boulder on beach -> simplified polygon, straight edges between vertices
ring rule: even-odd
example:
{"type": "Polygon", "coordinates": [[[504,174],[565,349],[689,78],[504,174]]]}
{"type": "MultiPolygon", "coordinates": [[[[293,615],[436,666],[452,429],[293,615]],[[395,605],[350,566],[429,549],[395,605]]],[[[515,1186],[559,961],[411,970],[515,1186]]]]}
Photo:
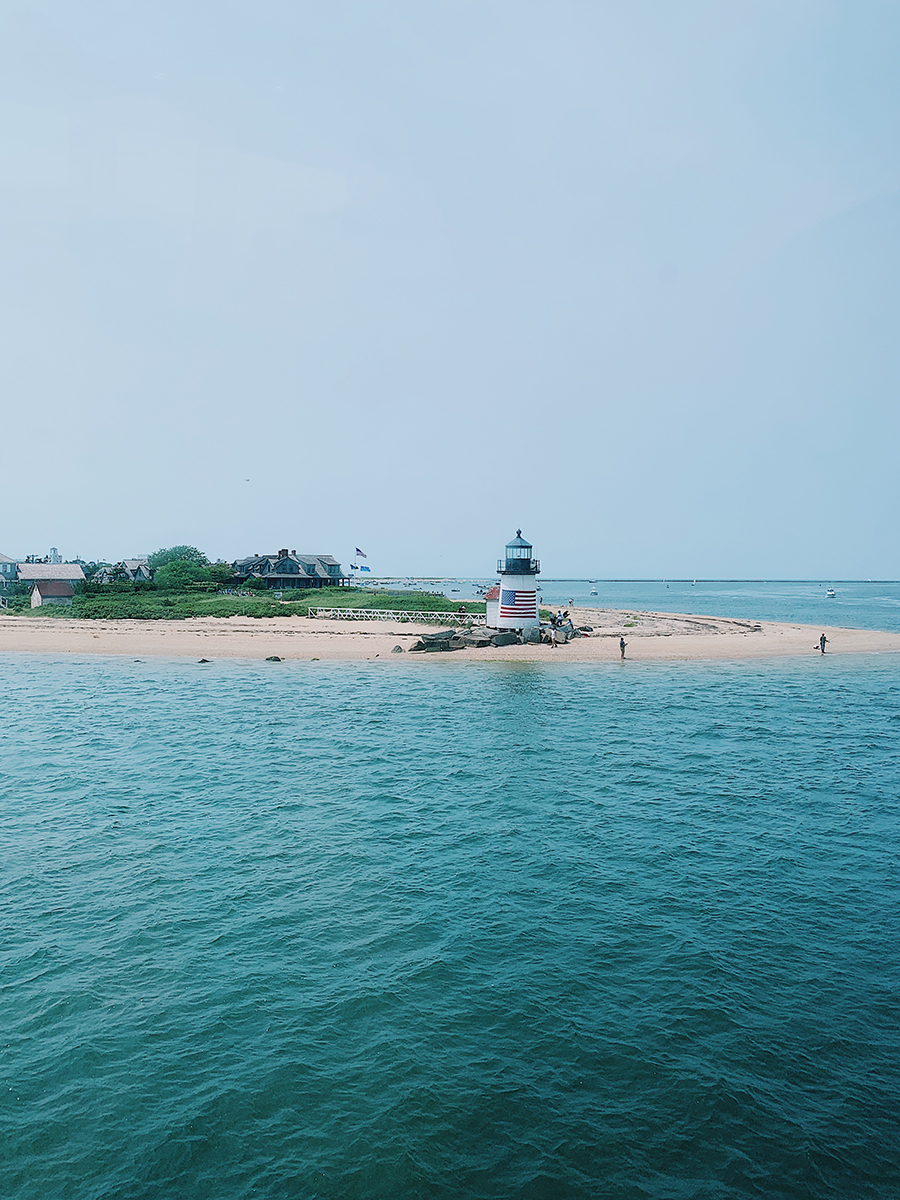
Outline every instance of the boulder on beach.
{"type": "Polygon", "coordinates": [[[418,642],[411,647],[411,651],[447,651],[462,648],[462,644],[451,645],[454,639],[458,639],[458,631],[454,629],[447,629],[433,633],[423,634],[418,642]]]}

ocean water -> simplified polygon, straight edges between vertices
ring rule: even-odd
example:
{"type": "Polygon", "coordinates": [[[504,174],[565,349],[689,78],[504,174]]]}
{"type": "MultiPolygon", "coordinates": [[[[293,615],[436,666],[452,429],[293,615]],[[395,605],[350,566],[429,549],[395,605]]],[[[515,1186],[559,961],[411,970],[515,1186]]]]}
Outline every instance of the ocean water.
{"type": "Polygon", "coordinates": [[[836,582],[688,581],[615,581],[557,580],[541,578],[541,603],[550,606],[566,606],[570,597],[578,604],[619,609],[689,613],[744,619],[777,621],[900,632],[900,582],[836,582]],[[836,590],[833,599],[825,594],[830,585],[836,590]],[[590,595],[592,587],[596,589],[597,596],[590,595]]]}
{"type": "Polygon", "coordinates": [[[893,656],[693,664],[353,663],[146,662],[5,655],[0,744],[0,1191],[6,1200],[381,1198],[887,1198],[900,1195],[900,661],[893,656]]]}

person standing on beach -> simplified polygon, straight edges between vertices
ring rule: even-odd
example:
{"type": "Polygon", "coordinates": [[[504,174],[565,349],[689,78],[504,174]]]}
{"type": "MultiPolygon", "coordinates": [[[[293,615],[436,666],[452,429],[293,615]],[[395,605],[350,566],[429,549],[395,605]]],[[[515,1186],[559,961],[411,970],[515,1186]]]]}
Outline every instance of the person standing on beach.
{"type": "Polygon", "coordinates": [[[829,640],[823,632],[819,639],[819,649],[824,656],[826,644],[829,640]]]}
{"type": "Polygon", "coordinates": [[[625,651],[627,644],[623,637],[620,637],[620,644],[619,642],[621,659],[624,660],[625,658],[625,651]]]}

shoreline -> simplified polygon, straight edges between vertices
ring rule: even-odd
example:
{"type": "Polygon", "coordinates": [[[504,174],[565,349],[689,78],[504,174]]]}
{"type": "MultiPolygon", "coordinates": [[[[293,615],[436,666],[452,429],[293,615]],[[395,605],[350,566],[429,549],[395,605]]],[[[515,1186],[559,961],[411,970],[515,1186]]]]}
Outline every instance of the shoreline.
{"type": "MultiPolygon", "coordinates": [[[[398,644],[407,652],[423,632],[433,632],[439,627],[386,621],[336,621],[293,617],[261,619],[196,617],[178,621],[106,620],[79,620],[62,617],[0,616],[0,653],[261,660],[276,655],[286,661],[391,659],[405,662],[408,656],[391,653],[398,644]]],[[[627,641],[626,661],[696,661],[818,655],[817,639],[823,631],[828,639],[828,655],[900,652],[900,633],[678,614],[575,608],[571,610],[576,625],[592,625],[593,633],[562,646],[530,645],[465,649],[437,657],[476,661],[618,662],[620,636],[627,641]]],[[[431,661],[436,655],[416,652],[411,660],[431,661]]]]}

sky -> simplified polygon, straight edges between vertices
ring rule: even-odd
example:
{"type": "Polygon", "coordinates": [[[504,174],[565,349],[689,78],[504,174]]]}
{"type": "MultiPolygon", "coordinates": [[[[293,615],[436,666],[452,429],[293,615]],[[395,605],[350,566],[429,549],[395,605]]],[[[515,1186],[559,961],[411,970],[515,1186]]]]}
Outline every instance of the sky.
{"type": "Polygon", "coordinates": [[[376,574],[490,576],[504,544],[520,526],[552,578],[900,578],[900,139],[900,6],[887,2],[557,1],[184,0],[2,0],[0,13],[0,552],[115,560],[186,542],[224,560],[286,548],[333,554],[346,566],[358,545],[376,574]]]}

